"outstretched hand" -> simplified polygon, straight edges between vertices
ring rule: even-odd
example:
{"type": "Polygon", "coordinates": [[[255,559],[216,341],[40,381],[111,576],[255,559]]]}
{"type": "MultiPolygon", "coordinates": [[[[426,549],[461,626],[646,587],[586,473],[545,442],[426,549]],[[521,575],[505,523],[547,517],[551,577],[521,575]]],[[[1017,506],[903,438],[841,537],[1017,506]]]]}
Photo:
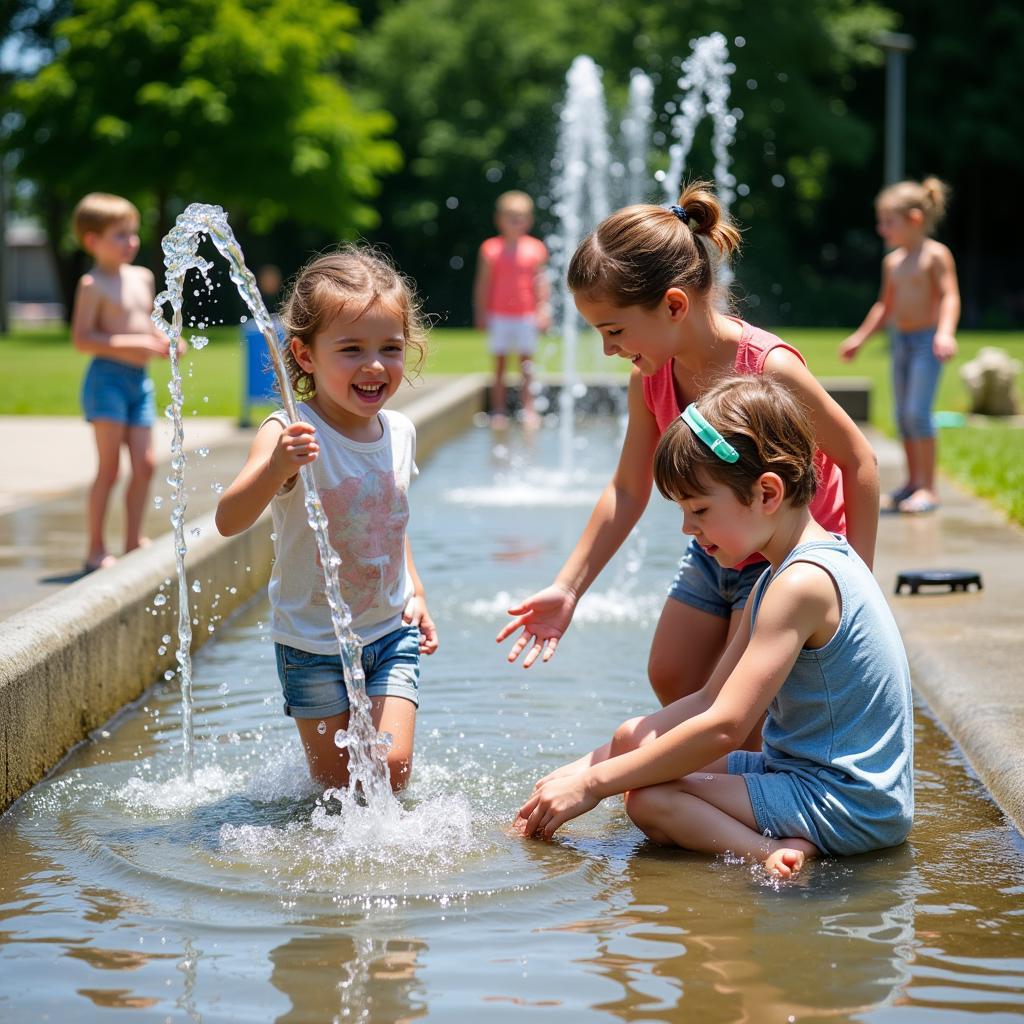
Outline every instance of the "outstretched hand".
{"type": "Polygon", "coordinates": [[[519,810],[514,826],[515,830],[526,837],[535,836],[550,839],[558,828],[566,822],[591,810],[601,801],[593,791],[593,786],[589,775],[586,771],[550,777],[535,789],[533,794],[519,810]]]}
{"type": "Polygon", "coordinates": [[[495,640],[500,643],[522,626],[522,632],[508,652],[508,662],[515,662],[523,651],[528,650],[523,662],[523,668],[530,668],[539,656],[543,662],[549,661],[556,651],[558,643],[571,621],[577,601],[576,595],[566,588],[558,585],[552,585],[508,609],[508,614],[516,617],[499,631],[495,640]]]}

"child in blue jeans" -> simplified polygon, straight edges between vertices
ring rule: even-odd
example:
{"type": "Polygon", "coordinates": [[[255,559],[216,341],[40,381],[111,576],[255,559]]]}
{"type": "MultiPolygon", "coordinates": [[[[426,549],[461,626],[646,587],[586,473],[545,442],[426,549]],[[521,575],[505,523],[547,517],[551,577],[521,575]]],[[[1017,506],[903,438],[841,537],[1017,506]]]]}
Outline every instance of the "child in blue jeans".
{"type": "Polygon", "coordinates": [[[885,599],[867,566],[843,537],[819,527],[807,508],[816,488],[814,432],[806,411],[783,384],[768,377],[730,377],[707,391],[666,430],[656,449],[654,471],[659,490],[684,510],[684,531],[722,566],[734,565],[758,550],[770,561],[744,609],[742,625],[703,688],[646,717],[623,722],[608,743],[541,779],[517,816],[517,827],[523,834],[550,837],[563,823],[593,808],[604,797],[623,792],[628,816],[656,843],[716,854],[727,852],[761,861],[770,872],[789,878],[812,856],[853,854],[903,843],[913,820],[912,703],[909,670],[901,639],[885,599]],[[760,752],[734,749],[766,714],[760,752]]]}
{"type": "Polygon", "coordinates": [[[943,364],[957,353],[955,333],[961,307],[955,265],[950,249],[929,236],[945,212],[948,189],[942,182],[932,176],[921,182],[905,181],[887,187],[876,198],[877,230],[890,250],[883,261],[881,294],[858,329],[843,342],[839,351],[842,358],[851,361],[870,336],[885,324],[891,324],[893,394],[897,424],[905,448],[908,480],[882,502],[888,510],[910,513],[931,512],[939,506],[935,486],[936,448],[932,409],[943,364]]]}
{"type": "Polygon", "coordinates": [[[270,506],[274,524],[275,559],[269,586],[271,626],[286,714],[295,720],[313,779],[325,786],[340,788],[348,784],[348,754],[334,747],[335,732],[348,727],[349,703],[315,536],[309,525],[298,473],[302,465],[312,465],[332,545],[340,558],[339,585],[352,616],[351,628],[362,641],[362,663],[374,728],[393,737],[386,757],[393,789],[403,788],[411,773],[421,657],[438,649],[437,637],[406,534],[409,511],[407,489],[415,473],[415,427],[407,417],[384,407],[402,382],[408,350],[424,356],[425,330],[410,283],[375,250],[351,246],[315,259],[300,271],[281,314],[287,337],[286,361],[301,420],[290,424],[283,413],[272,414],[259,427],[246,464],[218,502],[215,524],[225,537],[245,531],[270,506]]]}
{"type": "MultiPolygon", "coordinates": [[[[131,265],[139,250],[139,210],[123,197],[103,193],[89,193],[76,206],[71,224],[79,244],[94,259],[94,266],[78,282],[72,318],[72,339],[76,349],[93,355],[82,386],[83,413],[94,429],[98,459],[97,473],[88,498],[88,548],[83,571],[87,572],[113,565],[115,560],[105,547],[104,524],[110,496],[117,479],[122,444],[128,448],[132,471],[125,495],[125,553],[148,543],[141,533],[145,503],[154,467],[152,435],[155,408],[152,382],[145,367],[153,357],[168,358],[168,342],[153,325],[154,276],[148,269],[131,265]]],[[[184,351],[184,342],[179,342],[179,355],[184,351]]]]}

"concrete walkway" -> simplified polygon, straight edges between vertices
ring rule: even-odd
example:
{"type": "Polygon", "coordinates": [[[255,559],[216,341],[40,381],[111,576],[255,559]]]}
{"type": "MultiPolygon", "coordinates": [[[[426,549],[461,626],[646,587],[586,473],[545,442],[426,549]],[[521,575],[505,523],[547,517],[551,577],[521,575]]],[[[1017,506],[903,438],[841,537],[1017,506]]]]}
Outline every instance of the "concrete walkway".
{"type": "MultiPolygon", "coordinates": [[[[81,578],[86,549],[86,497],[96,471],[96,453],[90,425],[78,417],[40,417],[0,416],[0,450],[4,466],[0,479],[0,621],[56,592],[63,586],[81,578]]],[[[188,520],[213,510],[221,488],[231,483],[243,463],[256,430],[239,427],[231,418],[186,417],[185,434],[188,520]]],[[[169,531],[171,485],[167,483],[172,434],[172,423],[160,417],[154,427],[154,443],[159,465],[152,481],[143,532],[153,538],[169,531]],[[154,505],[154,498],[162,498],[161,508],[154,505]]],[[[129,472],[127,452],[122,452],[121,474],[110,502],[106,533],[108,548],[114,555],[122,553],[124,484],[129,472]]],[[[420,380],[413,386],[404,383],[391,403],[396,409],[437,391],[448,382],[443,378],[428,382],[420,380]]]]}
{"type": "MultiPolygon", "coordinates": [[[[1007,523],[1004,517],[946,480],[942,484],[943,509],[928,516],[882,516],[875,571],[891,602],[910,654],[916,688],[961,746],[971,765],[1018,828],[1024,830],[1024,622],[1024,531],[1007,523]],[[981,572],[985,586],[981,593],[893,595],[897,572],[917,568],[964,568],[981,572]]],[[[90,430],[80,419],[0,418],[0,442],[5,470],[0,480],[0,621],[78,578],[83,555],[85,494],[95,466],[90,430]]],[[[217,499],[217,485],[227,485],[241,466],[253,434],[228,421],[197,418],[187,425],[187,447],[211,449],[208,456],[191,455],[189,469],[189,519],[211,510],[217,499]]],[[[899,485],[903,457],[898,445],[872,433],[885,490],[899,485]]],[[[155,536],[168,530],[166,467],[158,471],[152,493],[165,495],[163,509],[150,509],[145,529],[155,536]]],[[[401,391],[395,404],[400,406],[446,385],[444,379],[401,391]]],[[[121,527],[114,497],[109,536],[113,543],[121,527]]],[[[169,453],[169,434],[163,422],[158,432],[158,449],[169,453]]]]}

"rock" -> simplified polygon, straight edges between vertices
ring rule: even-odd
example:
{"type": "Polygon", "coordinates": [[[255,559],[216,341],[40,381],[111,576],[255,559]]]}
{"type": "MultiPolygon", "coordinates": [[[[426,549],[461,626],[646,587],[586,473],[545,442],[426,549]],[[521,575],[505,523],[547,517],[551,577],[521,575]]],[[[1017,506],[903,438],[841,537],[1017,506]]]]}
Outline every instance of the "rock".
{"type": "Polygon", "coordinates": [[[1015,381],[1022,369],[1021,362],[1002,349],[994,347],[983,347],[974,359],[963,365],[960,370],[960,375],[970,393],[970,413],[995,416],[1008,416],[1016,414],[1020,409],[1020,400],[1015,381]]]}

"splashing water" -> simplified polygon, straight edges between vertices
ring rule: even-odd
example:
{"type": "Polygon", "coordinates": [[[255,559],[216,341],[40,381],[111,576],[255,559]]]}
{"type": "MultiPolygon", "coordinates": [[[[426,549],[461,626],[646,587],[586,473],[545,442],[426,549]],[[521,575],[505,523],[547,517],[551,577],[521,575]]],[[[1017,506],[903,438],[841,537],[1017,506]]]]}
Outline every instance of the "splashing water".
{"type": "Polygon", "coordinates": [[[609,214],[608,180],[610,144],[607,129],[607,113],[600,69],[590,57],[582,55],[575,58],[566,76],[567,88],[559,125],[557,153],[553,166],[557,173],[552,189],[558,225],[557,234],[549,240],[553,255],[553,269],[560,282],[560,311],[563,357],[563,383],[560,395],[560,411],[562,466],[564,473],[571,469],[573,424],[577,394],[582,386],[577,377],[577,357],[578,315],[566,279],[569,261],[583,235],[609,214]]]}
{"type": "MultiPolygon", "coordinates": [[[[209,285],[208,274],[213,265],[197,252],[202,237],[208,237],[228,263],[231,279],[265,337],[279,383],[285,411],[290,423],[298,419],[296,404],[274,326],[222,207],[192,203],[177,219],[174,227],[163,240],[166,289],[155,297],[153,321],[169,340],[173,420],[172,459],[173,510],[170,518],[174,531],[178,581],[178,646],[176,654],[181,680],[184,771],[190,782],[193,776],[191,625],[187,582],[184,562],[187,551],[184,535],[185,499],[182,405],[183,394],[177,344],[182,335],[182,310],[186,275],[194,269],[209,285]],[[171,307],[170,322],[164,317],[164,306],[171,307]]],[[[341,595],[338,579],[339,557],[329,542],[326,517],[317,489],[311,465],[300,467],[308,521],[316,536],[334,631],[338,641],[350,707],[349,728],[338,732],[335,743],[346,748],[349,756],[348,798],[356,802],[360,794],[370,808],[383,808],[394,802],[385,757],[387,748],[373,727],[361,663],[361,642],[351,629],[351,614],[341,595]]]]}
{"type": "Polygon", "coordinates": [[[698,124],[706,114],[712,121],[713,129],[712,144],[716,189],[719,200],[725,210],[729,208],[735,195],[735,179],[730,170],[729,148],[734,138],[737,121],[736,114],[729,108],[730,78],[736,67],[730,62],[725,36],[717,32],[690,42],[692,54],[683,61],[682,74],[677,83],[684,94],[677,113],[672,117],[671,127],[677,141],[669,148],[670,164],[662,180],[667,203],[676,203],[680,193],[682,178],[698,124]]]}
{"type": "Polygon", "coordinates": [[[631,73],[627,113],[620,125],[626,160],[626,204],[630,205],[643,202],[650,185],[647,165],[650,130],[653,114],[653,82],[647,74],[637,69],[631,73]]]}

